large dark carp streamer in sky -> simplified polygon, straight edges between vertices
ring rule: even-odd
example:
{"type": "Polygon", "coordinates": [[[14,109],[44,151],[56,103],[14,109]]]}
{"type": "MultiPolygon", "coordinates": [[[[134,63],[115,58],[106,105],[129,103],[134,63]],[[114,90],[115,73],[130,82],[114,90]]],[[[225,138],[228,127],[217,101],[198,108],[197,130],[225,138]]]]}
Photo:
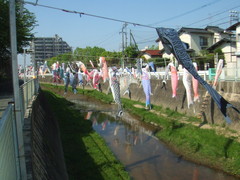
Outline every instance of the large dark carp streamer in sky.
{"type": "Polygon", "coordinates": [[[224,116],[227,123],[231,123],[231,120],[227,114],[227,108],[231,107],[239,113],[240,113],[240,111],[236,108],[230,103],[226,100],[203,79],[197,72],[192,62],[192,61],[186,51],[181,40],[180,39],[176,30],[169,28],[156,28],[157,32],[162,43],[167,53],[169,54],[173,53],[173,54],[181,65],[191,73],[193,77],[199,81],[209,93],[213,99],[224,116]]]}

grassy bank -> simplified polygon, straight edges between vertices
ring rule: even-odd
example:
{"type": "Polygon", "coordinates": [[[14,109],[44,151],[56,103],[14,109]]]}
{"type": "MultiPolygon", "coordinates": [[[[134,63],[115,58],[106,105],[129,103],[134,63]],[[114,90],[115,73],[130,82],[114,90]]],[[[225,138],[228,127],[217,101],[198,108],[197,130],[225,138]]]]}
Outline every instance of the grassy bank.
{"type": "MultiPolygon", "coordinates": [[[[234,136],[230,137],[226,137],[222,135],[217,134],[214,129],[203,129],[198,126],[193,125],[193,123],[201,124],[200,120],[192,117],[187,117],[182,114],[172,111],[168,109],[164,109],[158,106],[153,106],[153,110],[147,111],[142,108],[137,107],[136,105],[143,106],[145,104],[127,99],[122,99],[124,109],[130,112],[136,116],[143,121],[150,123],[153,123],[161,127],[161,130],[157,132],[156,136],[163,141],[173,150],[177,153],[181,155],[186,159],[191,160],[197,163],[203,164],[210,167],[215,168],[236,176],[240,177],[240,143],[236,141],[234,136]],[[184,118],[184,122],[182,121],[184,118]]],[[[112,103],[112,96],[99,92],[95,90],[85,90],[79,89],[79,93],[94,97],[94,98],[102,100],[107,103],[112,103]]],[[[63,87],[58,86],[58,87],[50,85],[41,85],[51,89],[54,88],[55,92],[57,88],[62,89],[63,87]]]]}
{"type": "Polygon", "coordinates": [[[59,123],[61,137],[67,170],[69,175],[69,180],[88,179],[130,179],[129,175],[124,169],[123,165],[117,160],[113,154],[109,149],[102,138],[92,129],[91,121],[86,121],[82,115],[78,111],[71,108],[72,103],[68,101],[62,97],[54,93],[47,90],[44,90],[43,92],[49,103],[53,112],[59,123]]]}

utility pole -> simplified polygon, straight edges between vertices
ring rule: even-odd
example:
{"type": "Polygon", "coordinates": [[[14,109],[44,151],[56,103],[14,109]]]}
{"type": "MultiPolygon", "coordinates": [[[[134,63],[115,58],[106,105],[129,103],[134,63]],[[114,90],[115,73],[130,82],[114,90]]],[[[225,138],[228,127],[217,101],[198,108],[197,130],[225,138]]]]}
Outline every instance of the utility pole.
{"type": "Polygon", "coordinates": [[[18,155],[17,160],[19,161],[20,167],[20,177],[17,177],[22,180],[26,180],[27,178],[25,158],[24,146],[23,135],[23,123],[22,125],[23,120],[22,111],[20,103],[19,83],[18,78],[18,70],[17,53],[17,49],[16,20],[16,15],[15,0],[10,0],[9,3],[9,7],[10,25],[10,29],[11,49],[12,69],[13,88],[14,92],[14,110],[16,123],[17,137],[18,155]]]}
{"type": "Polygon", "coordinates": [[[235,22],[239,22],[239,12],[237,11],[230,11],[230,26],[235,22]]]}
{"type": "Polygon", "coordinates": [[[125,36],[125,49],[126,49],[128,45],[127,40],[127,30],[126,26],[127,28],[127,23],[125,23],[125,34],[124,32],[125,36]]]}
{"type": "MultiPolygon", "coordinates": [[[[234,24],[234,22],[239,22],[239,12],[237,11],[230,11],[230,16],[229,14],[230,18],[230,26],[234,24]]],[[[231,63],[232,61],[232,39],[233,35],[231,33],[230,36],[230,53],[231,63]]]]}
{"type": "Polygon", "coordinates": [[[24,84],[26,81],[26,49],[22,49],[24,50],[24,84]]]}
{"type": "Polygon", "coordinates": [[[137,48],[139,52],[139,50],[137,44],[133,35],[130,30],[130,35],[131,39],[133,39],[134,44],[135,48],[137,48]]]}
{"type": "Polygon", "coordinates": [[[124,58],[125,54],[124,56],[124,51],[127,46],[127,34],[126,36],[127,32],[126,34],[126,28],[128,24],[126,23],[124,23],[122,29],[123,30],[119,33],[122,33],[122,56],[123,56],[121,60],[121,65],[123,69],[124,67],[124,58]],[[124,41],[125,38],[125,43],[124,41]]]}

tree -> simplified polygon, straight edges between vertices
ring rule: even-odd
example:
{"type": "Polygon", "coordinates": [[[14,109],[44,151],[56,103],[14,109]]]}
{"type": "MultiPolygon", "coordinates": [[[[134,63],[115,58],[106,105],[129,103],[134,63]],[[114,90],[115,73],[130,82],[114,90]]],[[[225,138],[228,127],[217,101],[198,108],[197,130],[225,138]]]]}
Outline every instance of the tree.
{"type": "Polygon", "coordinates": [[[139,54],[139,52],[135,46],[129,46],[125,49],[124,54],[127,54],[125,55],[129,58],[136,58],[139,54]]]}
{"type": "Polygon", "coordinates": [[[97,46],[92,47],[88,46],[85,48],[76,48],[74,52],[74,60],[78,61],[82,61],[85,64],[89,64],[89,60],[92,60],[93,63],[96,64],[96,60],[100,57],[102,53],[106,51],[104,48],[96,47],[97,46]]]}
{"type": "Polygon", "coordinates": [[[221,49],[219,48],[218,48],[213,51],[214,52],[210,52],[207,50],[203,50],[200,52],[200,56],[195,57],[195,59],[199,66],[199,69],[204,69],[204,64],[208,63],[210,68],[214,68],[214,63],[215,55],[218,54],[218,59],[224,59],[224,55],[221,49]]]}
{"type": "Polygon", "coordinates": [[[147,49],[154,50],[158,50],[159,49],[158,45],[154,46],[156,45],[153,45],[149,48],[147,49]]]}
{"type": "MultiPolygon", "coordinates": [[[[1,6],[0,15],[0,69],[1,67],[0,72],[6,71],[9,72],[10,62],[10,32],[9,11],[9,0],[0,0],[0,8],[1,6]]],[[[16,22],[17,44],[17,49],[18,53],[23,52],[23,48],[29,45],[30,40],[32,39],[33,35],[32,31],[36,24],[36,22],[34,14],[30,12],[25,8],[21,8],[21,6],[18,2],[16,5],[16,22]]]]}
{"type": "MultiPolygon", "coordinates": [[[[26,8],[23,8],[21,12],[20,4],[16,4],[16,22],[17,42],[17,46],[18,52],[22,52],[23,51],[23,47],[25,47],[30,44],[29,43],[30,41],[33,37],[33,33],[31,32],[35,26],[36,22],[34,14],[29,12],[26,8]]],[[[0,56],[4,55],[5,53],[10,51],[10,37],[9,8],[9,1],[7,0],[0,0],[0,5],[1,9],[0,14],[0,35],[1,33],[0,40],[0,56]]]]}

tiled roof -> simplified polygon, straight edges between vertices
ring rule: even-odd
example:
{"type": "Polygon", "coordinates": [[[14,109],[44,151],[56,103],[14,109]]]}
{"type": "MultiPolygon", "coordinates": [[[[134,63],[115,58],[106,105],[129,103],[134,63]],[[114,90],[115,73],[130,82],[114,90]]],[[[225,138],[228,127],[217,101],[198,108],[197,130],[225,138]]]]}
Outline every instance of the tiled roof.
{"type": "Polygon", "coordinates": [[[162,54],[161,55],[160,50],[145,50],[141,52],[148,54],[152,56],[161,56],[162,54]]]}
{"type": "Polygon", "coordinates": [[[238,22],[234,24],[226,29],[227,31],[231,31],[236,30],[236,27],[240,25],[240,22],[238,22]]]}
{"type": "Polygon", "coordinates": [[[224,32],[224,29],[220,28],[217,26],[208,26],[204,29],[207,30],[215,32],[222,33],[224,32]]]}
{"type": "Polygon", "coordinates": [[[228,43],[233,42],[231,40],[224,38],[222,39],[211,46],[206,49],[211,51],[215,49],[221,45],[225,43],[228,43]]]}
{"type": "Polygon", "coordinates": [[[180,34],[185,33],[183,32],[192,33],[202,33],[207,34],[211,34],[213,33],[206,30],[207,29],[197,28],[191,28],[183,27],[177,32],[180,34]]]}

